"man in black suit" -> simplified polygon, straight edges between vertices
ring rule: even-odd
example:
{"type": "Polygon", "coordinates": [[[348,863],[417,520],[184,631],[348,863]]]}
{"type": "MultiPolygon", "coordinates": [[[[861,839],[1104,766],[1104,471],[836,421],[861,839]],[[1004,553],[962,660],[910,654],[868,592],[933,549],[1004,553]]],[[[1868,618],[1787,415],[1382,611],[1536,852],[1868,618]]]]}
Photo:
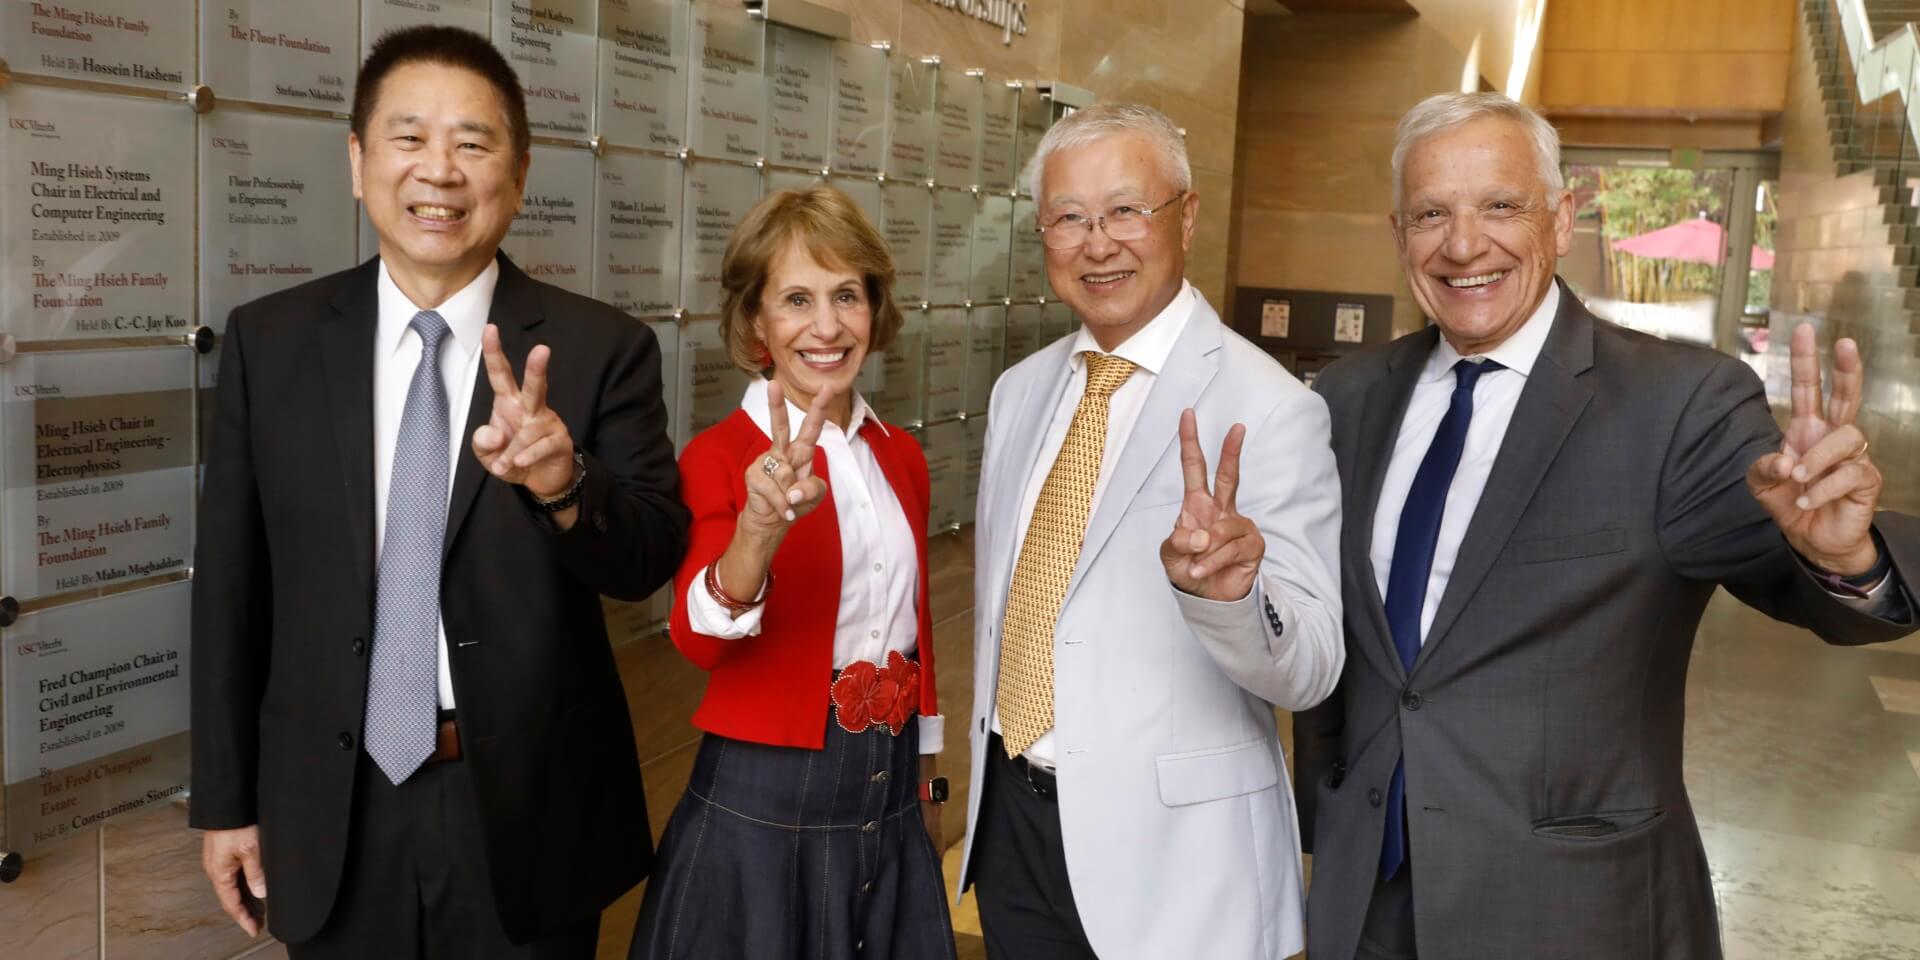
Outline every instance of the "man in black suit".
{"type": "Polygon", "coordinates": [[[530,279],[497,251],[519,206],[530,159],[524,98],[509,63],[480,35],[433,26],[391,33],[375,45],[360,73],[348,146],[354,186],[381,240],[377,260],[236,308],[225,332],[193,581],[193,826],[204,829],[203,864],[227,912],[251,935],[265,917],[295,958],[448,956],[476,958],[592,956],[600,910],[645,876],[652,854],[640,773],[622,688],[601,618],[599,595],[642,599],[667,580],[684,551],[687,531],[661,394],[659,350],[647,328],[607,306],[530,279]]]}

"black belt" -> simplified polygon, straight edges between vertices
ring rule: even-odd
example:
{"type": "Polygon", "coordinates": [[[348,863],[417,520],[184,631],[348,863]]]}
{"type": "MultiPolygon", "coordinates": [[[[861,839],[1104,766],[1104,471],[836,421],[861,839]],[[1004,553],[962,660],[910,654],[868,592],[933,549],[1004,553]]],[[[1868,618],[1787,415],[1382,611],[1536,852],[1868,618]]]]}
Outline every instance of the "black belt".
{"type": "MultiPolygon", "coordinates": [[[[1023,755],[1008,758],[1008,762],[1011,767],[1036,795],[1048,799],[1058,799],[1057,774],[1033,764],[1023,755]]],[[[1002,757],[1006,756],[1004,742],[997,733],[990,736],[989,749],[996,751],[1002,757]]]]}

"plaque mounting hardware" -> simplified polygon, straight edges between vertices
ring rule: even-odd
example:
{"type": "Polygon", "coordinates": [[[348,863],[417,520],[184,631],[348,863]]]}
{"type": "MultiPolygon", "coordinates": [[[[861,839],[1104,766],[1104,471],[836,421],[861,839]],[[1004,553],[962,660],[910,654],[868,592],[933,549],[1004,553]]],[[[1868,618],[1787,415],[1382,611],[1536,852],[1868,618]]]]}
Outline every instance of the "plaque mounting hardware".
{"type": "Polygon", "coordinates": [[[24,859],[18,852],[5,852],[0,854],[0,883],[11,883],[20,876],[24,868],[24,859]]]}
{"type": "Polygon", "coordinates": [[[971,68],[964,71],[964,75],[968,77],[979,78],[985,78],[987,71],[982,68],[971,68]]]}
{"type": "Polygon", "coordinates": [[[11,70],[9,64],[4,58],[0,58],[0,88],[4,88],[10,80],[11,76],[11,70]]]}
{"type": "Polygon", "coordinates": [[[11,595],[0,597],[0,627],[10,627],[17,621],[20,611],[19,601],[11,595]]]}
{"type": "Polygon", "coordinates": [[[851,18],[848,13],[833,10],[808,0],[743,0],[749,15],[760,17],[769,22],[835,39],[852,40],[851,18]]]}
{"type": "Polygon", "coordinates": [[[1076,109],[1091,106],[1097,99],[1092,91],[1057,80],[1050,82],[1043,82],[1038,85],[1041,94],[1064,106],[1076,109]]]}
{"type": "Polygon", "coordinates": [[[189,334],[183,338],[184,342],[194,349],[196,353],[204,355],[212,352],[215,346],[216,336],[211,328],[203,325],[197,327],[189,334]]]}
{"type": "Polygon", "coordinates": [[[194,87],[185,97],[185,101],[195,114],[207,114],[213,112],[217,104],[215,93],[212,88],[203,83],[194,87]]]}

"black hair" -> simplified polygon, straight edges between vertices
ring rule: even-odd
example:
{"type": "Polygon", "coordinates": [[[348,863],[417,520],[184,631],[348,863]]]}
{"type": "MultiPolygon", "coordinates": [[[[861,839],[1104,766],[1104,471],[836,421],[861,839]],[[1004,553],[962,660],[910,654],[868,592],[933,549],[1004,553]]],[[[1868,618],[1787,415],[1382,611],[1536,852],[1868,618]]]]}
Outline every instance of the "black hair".
{"type": "Polygon", "coordinates": [[[351,131],[364,142],[367,125],[375,107],[380,85],[395,68],[408,63],[430,63],[466,69],[482,77],[495,89],[508,116],[515,155],[524,155],[529,148],[530,134],[524,95],[519,79],[508,60],[482,35],[462,28],[435,25],[424,25],[394,30],[382,35],[374,44],[359,72],[351,115],[351,131]]]}

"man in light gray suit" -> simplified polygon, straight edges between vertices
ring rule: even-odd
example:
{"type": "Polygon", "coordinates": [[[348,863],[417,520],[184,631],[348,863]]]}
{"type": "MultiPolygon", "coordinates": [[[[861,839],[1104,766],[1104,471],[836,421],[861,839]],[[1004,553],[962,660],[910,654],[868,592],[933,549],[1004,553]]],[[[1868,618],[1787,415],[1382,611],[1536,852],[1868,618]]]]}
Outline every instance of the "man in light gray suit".
{"type": "Polygon", "coordinates": [[[1532,111],[1498,94],[1447,94],[1424,101],[1402,121],[1394,155],[1397,211],[1391,216],[1409,285],[1435,326],[1329,366],[1315,386],[1328,402],[1344,491],[1343,589],[1349,662],[1334,699],[1298,720],[1297,779],[1315,854],[1308,931],[1313,960],[1495,957],[1696,960],[1721,956],[1709,870],[1681,771],[1686,672],[1696,626],[1717,585],[1760,611],[1842,645],[1890,640],[1913,630],[1911,577],[1920,565],[1920,528],[1911,517],[1875,512],[1882,481],[1854,419],[1862,395],[1859,350],[1848,340],[1835,344],[1833,395],[1823,409],[1813,332],[1804,326],[1793,337],[1793,416],[1783,440],[1758,380],[1745,365],[1710,350],[1660,341],[1596,320],[1553,275],[1572,242],[1573,196],[1562,186],[1556,132],[1532,111]]]}
{"type": "Polygon", "coordinates": [[[1007,371],[992,395],[976,527],[976,653],[966,879],[976,889],[990,957],[1278,960],[1300,950],[1303,901],[1297,826],[1272,708],[1315,705],[1332,689],[1342,665],[1337,578],[1338,490],[1324,404],[1260,350],[1230,331],[1182,275],[1198,211],[1183,143],[1175,126],[1151,107],[1093,106],[1059,122],[1045,136],[1029,169],[1052,285],[1085,325],[1007,371]]]}

